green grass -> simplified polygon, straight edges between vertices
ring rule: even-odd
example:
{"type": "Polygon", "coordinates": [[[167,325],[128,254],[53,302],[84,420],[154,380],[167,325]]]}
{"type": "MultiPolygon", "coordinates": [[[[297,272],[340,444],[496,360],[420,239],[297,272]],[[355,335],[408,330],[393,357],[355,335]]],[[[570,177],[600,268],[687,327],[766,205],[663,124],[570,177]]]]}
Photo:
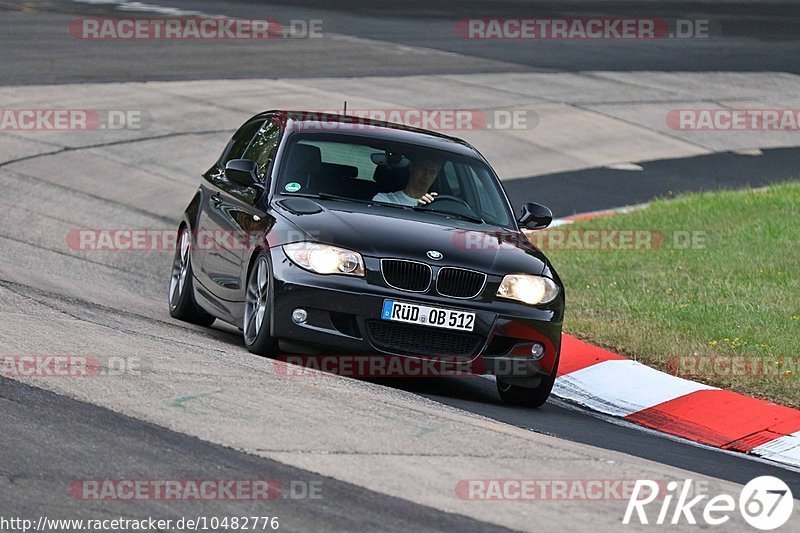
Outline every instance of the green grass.
{"type": "Polygon", "coordinates": [[[695,194],[655,201],[646,209],[583,221],[546,231],[601,229],[655,230],[665,237],[659,249],[639,250],[603,250],[545,249],[566,286],[567,306],[565,330],[576,336],[627,355],[653,367],[782,404],[800,407],[800,356],[800,182],[794,181],[759,190],[731,191],[695,194]],[[707,362],[712,355],[758,357],[759,364],[776,370],[758,376],[747,370],[735,372],[722,371],[688,372],[685,366],[677,370],[673,358],[680,357],[684,366],[692,357],[707,362]],[[700,232],[705,241],[702,245],[686,248],[674,245],[673,237],[687,235],[679,232],[700,232]]]}

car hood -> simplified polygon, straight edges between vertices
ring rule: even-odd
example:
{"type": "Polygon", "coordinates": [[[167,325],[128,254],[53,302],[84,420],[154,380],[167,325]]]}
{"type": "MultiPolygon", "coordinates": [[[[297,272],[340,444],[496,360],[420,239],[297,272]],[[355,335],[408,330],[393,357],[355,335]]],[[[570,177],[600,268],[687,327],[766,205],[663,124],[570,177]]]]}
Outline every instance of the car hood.
{"type": "Polygon", "coordinates": [[[420,261],[439,266],[456,266],[478,270],[490,274],[523,273],[542,274],[547,261],[543,254],[528,241],[522,233],[488,225],[480,225],[434,214],[372,204],[361,204],[329,200],[318,200],[314,208],[299,211],[285,208],[279,201],[273,204],[279,214],[313,240],[357,251],[363,255],[379,258],[400,258],[420,261]],[[430,250],[439,252],[443,257],[434,261],[427,255],[430,250]]]}

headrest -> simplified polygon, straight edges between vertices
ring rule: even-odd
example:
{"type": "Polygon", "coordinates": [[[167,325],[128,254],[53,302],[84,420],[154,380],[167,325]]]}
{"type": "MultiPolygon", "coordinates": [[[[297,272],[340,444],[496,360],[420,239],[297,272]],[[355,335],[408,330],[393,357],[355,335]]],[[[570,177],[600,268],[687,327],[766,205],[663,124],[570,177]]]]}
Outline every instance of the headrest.
{"type": "Polygon", "coordinates": [[[322,163],[322,168],[325,174],[326,175],[343,178],[355,178],[358,176],[359,168],[355,166],[333,163],[322,163]]]}
{"type": "Polygon", "coordinates": [[[374,172],[373,179],[376,183],[378,192],[395,192],[403,189],[407,186],[410,176],[409,167],[395,168],[391,168],[384,165],[377,165],[374,172]]]}
{"type": "Polygon", "coordinates": [[[322,167],[321,153],[319,147],[298,143],[293,146],[285,173],[286,179],[300,182],[303,187],[307,186],[309,177],[319,172],[322,167]]]}

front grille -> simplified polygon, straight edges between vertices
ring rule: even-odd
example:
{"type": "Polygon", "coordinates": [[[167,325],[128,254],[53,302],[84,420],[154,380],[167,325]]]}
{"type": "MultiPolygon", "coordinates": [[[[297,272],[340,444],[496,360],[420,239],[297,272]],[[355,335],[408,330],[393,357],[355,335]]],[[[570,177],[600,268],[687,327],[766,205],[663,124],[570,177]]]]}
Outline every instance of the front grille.
{"type": "Polygon", "coordinates": [[[445,267],[439,270],[437,278],[437,291],[440,295],[467,299],[477,296],[482,290],[486,280],[486,274],[474,271],[457,268],[445,267]]]}
{"type": "Polygon", "coordinates": [[[431,269],[427,264],[417,262],[401,260],[389,260],[385,259],[381,261],[381,268],[384,279],[389,286],[397,289],[415,292],[426,292],[430,286],[432,274],[431,269]]]}
{"type": "Polygon", "coordinates": [[[428,327],[396,323],[380,320],[367,320],[366,324],[368,333],[373,345],[382,350],[403,355],[456,356],[472,356],[476,354],[483,344],[484,339],[479,335],[471,333],[450,331],[428,327]]]}

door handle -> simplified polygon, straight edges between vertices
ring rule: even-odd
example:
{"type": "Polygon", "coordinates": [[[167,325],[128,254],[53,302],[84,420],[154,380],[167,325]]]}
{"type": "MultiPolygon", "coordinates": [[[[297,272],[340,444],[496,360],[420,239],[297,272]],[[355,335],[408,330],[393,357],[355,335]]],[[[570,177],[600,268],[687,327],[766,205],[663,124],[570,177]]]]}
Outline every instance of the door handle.
{"type": "Polygon", "coordinates": [[[222,199],[218,193],[215,193],[215,194],[211,196],[211,201],[215,204],[213,205],[218,206],[222,203],[222,199]]]}

